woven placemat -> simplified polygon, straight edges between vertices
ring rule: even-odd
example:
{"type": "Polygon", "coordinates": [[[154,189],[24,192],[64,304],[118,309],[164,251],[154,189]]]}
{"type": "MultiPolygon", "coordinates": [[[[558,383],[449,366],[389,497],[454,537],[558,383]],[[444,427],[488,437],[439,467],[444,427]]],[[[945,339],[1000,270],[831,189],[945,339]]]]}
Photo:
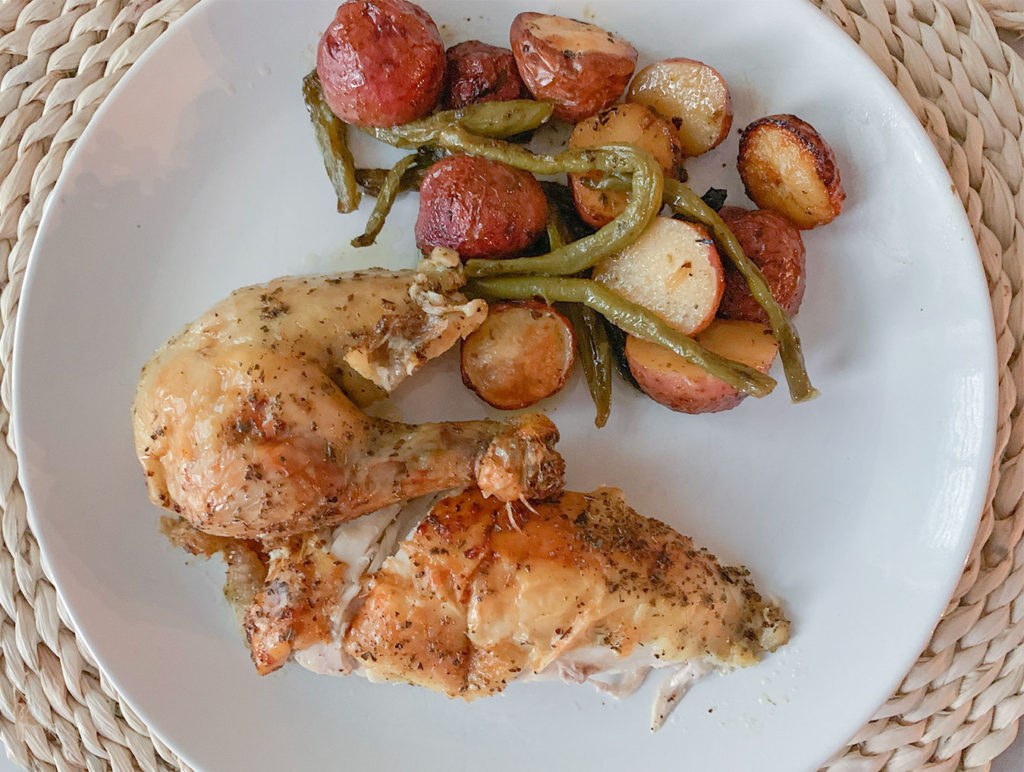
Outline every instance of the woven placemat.
{"type": "MultiPolygon", "coordinates": [[[[1011,743],[1024,710],[1024,622],[1024,467],[1022,463],[1024,372],[1020,349],[1024,326],[1024,267],[1022,114],[1024,110],[1024,62],[998,39],[997,29],[1024,31],[1024,0],[828,0],[813,0],[870,55],[903,95],[932,138],[964,203],[987,272],[998,339],[1000,417],[989,499],[966,569],[930,644],[895,693],[827,767],[835,771],[988,769],[991,760],[1011,743]]],[[[0,445],[0,734],[13,761],[31,769],[188,769],[125,705],[73,633],[54,588],[41,569],[38,546],[27,524],[25,501],[17,480],[17,459],[7,433],[11,404],[9,365],[22,278],[43,207],[68,151],[107,94],[142,52],[198,0],[0,0],[0,271],[0,428],[8,442],[0,445]]]]}

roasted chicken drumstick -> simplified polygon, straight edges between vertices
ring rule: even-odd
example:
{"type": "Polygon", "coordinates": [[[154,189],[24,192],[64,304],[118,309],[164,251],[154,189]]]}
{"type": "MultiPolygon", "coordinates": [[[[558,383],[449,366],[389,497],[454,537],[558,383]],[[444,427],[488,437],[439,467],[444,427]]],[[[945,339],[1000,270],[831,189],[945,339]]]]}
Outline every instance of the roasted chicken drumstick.
{"type": "Polygon", "coordinates": [[[326,276],[286,278],[236,291],[166,343],[143,369],[133,407],[135,441],[151,499],[208,533],[239,538],[277,537],[323,528],[428,493],[474,484],[502,501],[545,496],[560,490],[563,462],[552,446],[559,436],[553,424],[541,415],[525,416],[511,422],[483,421],[409,425],[367,417],[348,396],[356,385],[389,391],[427,360],[442,353],[478,327],[487,314],[483,301],[469,301],[457,291],[465,281],[456,256],[440,251],[414,271],[371,271],[326,276]]]}

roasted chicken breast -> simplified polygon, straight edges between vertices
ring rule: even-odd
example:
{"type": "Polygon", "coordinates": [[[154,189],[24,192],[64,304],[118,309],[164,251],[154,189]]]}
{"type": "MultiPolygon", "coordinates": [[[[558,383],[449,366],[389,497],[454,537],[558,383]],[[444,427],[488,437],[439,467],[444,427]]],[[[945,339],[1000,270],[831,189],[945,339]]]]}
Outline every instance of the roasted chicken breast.
{"type": "Polygon", "coordinates": [[[662,522],[641,516],[627,506],[619,489],[602,488],[590,494],[570,492],[530,506],[502,504],[473,490],[441,500],[400,548],[368,582],[365,601],[350,623],[342,645],[372,680],[404,681],[468,700],[502,691],[509,681],[550,672],[581,680],[629,659],[631,666],[662,666],[698,661],[719,668],[747,667],[788,640],[788,622],[776,604],[762,599],[743,568],[721,566],[716,559],[662,522]]]}
{"type": "MultiPolygon", "coordinates": [[[[602,488],[590,494],[568,492],[532,505],[501,503],[473,489],[443,497],[439,494],[392,506],[329,530],[287,539],[265,553],[262,585],[225,593],[236,606],[257,671],[266,675],[292,659],[317,673],[410,683],[468,700],[501,692],[510,681],[558,678],[575,683],[587,682],[618,697],[630,694],[657,667],[667,672],[654,706],[652,729],[660,726],[693,682],[711,671],[750,666],[788,640],[789,624],[778,605],[761,597],[743,568],[725,566],[664,523],[641,516],[627,506],[618,489],[602,488]]],[[[258,574],[234,557],[246,542],[199,535],[203,555],[222,548],[228,568],[228,586],[258,574]]],[[[198,540],[187,525],[165,529],[187,549],[198,540]]]]}

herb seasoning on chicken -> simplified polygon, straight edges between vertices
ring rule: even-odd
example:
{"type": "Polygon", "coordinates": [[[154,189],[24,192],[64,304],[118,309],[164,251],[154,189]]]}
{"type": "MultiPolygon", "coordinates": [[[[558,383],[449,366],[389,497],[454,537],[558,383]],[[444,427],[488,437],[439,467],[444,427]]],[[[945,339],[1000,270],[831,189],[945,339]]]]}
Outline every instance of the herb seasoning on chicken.
{"type": "Polygon", "coordinates": [[[353,274],[279,279],[269,284],[238,290],[165,344],[143,369],[133,408],[136,447],[153,501],[182,515],[200,530],[223,536],[254,538],[300,533],[329,526],[422,494],[474,484],[503,500],[544,496],[561,489],[562,459],[552,448],[558,437],[556,428],[544,416],[530,415],[506,422],[481,421],[410,425],[369,418],[346,395],[352,382],[390,390],[429,359],[439,355],[477,327],[487,314],[483,300],[469,301],[457,291],[464,281],[457,255],[441,252],[414,271],[369,270],[353,274]]]}

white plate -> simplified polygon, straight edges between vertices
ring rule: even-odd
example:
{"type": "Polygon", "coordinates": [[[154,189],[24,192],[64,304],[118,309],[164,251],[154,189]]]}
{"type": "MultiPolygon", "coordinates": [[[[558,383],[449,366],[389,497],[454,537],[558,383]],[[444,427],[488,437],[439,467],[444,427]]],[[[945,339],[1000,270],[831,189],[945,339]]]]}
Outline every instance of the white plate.
{"type": "MultiPolygon", "coordinates": [[[[220,566],[187,563],[157,532],[158,512],[147,500],[132,445],[128,410],[139,367],[159,343],[230,290],[275,276],[369,265],[412,266],[415,196],[403,197],[376,248],[359,252],[340,246],[361,229],[366,215],[337,216],[298,88],[333,2],[206,0],[173,28],[107,101],[70,156],[38,235],[20,309],[16,353],[16,437],[35,533],[75,623],[113,681],[148,724],[192,765],[201,769],[395,769],[412,761],[422,770],[485,765],[508,771],[556,763],[563,768],[810,769],[839,748],[891,691],[924,645],[960,573],[985,493],[994,433],[994,342],[987,290],[966,219],[935,152],[894,90],[850,41],[810,5],[792,0],[541,3],[539,8],[592,18],[638,44],[643,62],[677,54],[705,60],[721,70],[734,89],[736,128],[767,112],[793,112],[814,124],[835,147],[849,199],[837,222],[806,234],[809,285],[799,320],[811,373],[823,396],[811,404],[792,406],[784,390],[726,414],[696,417],[673,414],[617,385],[610,426],[597,432],[580,375],[549,408],[561,429],[571,488],[619,484],[639,511],[664,519],[733,562],[745,562],[765,589],[783,598],[794,623],[793,642],[753,670],[707,680],[692,691],[665,729],[652,737],[646,729],[652,688],[619,703],[584,687],[550,684],[512,686],[504,696],[467,705],[420,689],[314,676],[294,666],[264,679],[256,676],[220,592],[220,566]]],[[[473,417],[487,411],[460,386],[449,358],[402,387],[399,402],[409,419],[473,417]]],[[[471,36],[502,44],[519,3],[434,2],[428,4],[448,44],[471,36]]],[[[735,130],[726,145],[693,167],[696,187],[724,182],[734,203],[743,199],[734,171],[735,130]]]]}

